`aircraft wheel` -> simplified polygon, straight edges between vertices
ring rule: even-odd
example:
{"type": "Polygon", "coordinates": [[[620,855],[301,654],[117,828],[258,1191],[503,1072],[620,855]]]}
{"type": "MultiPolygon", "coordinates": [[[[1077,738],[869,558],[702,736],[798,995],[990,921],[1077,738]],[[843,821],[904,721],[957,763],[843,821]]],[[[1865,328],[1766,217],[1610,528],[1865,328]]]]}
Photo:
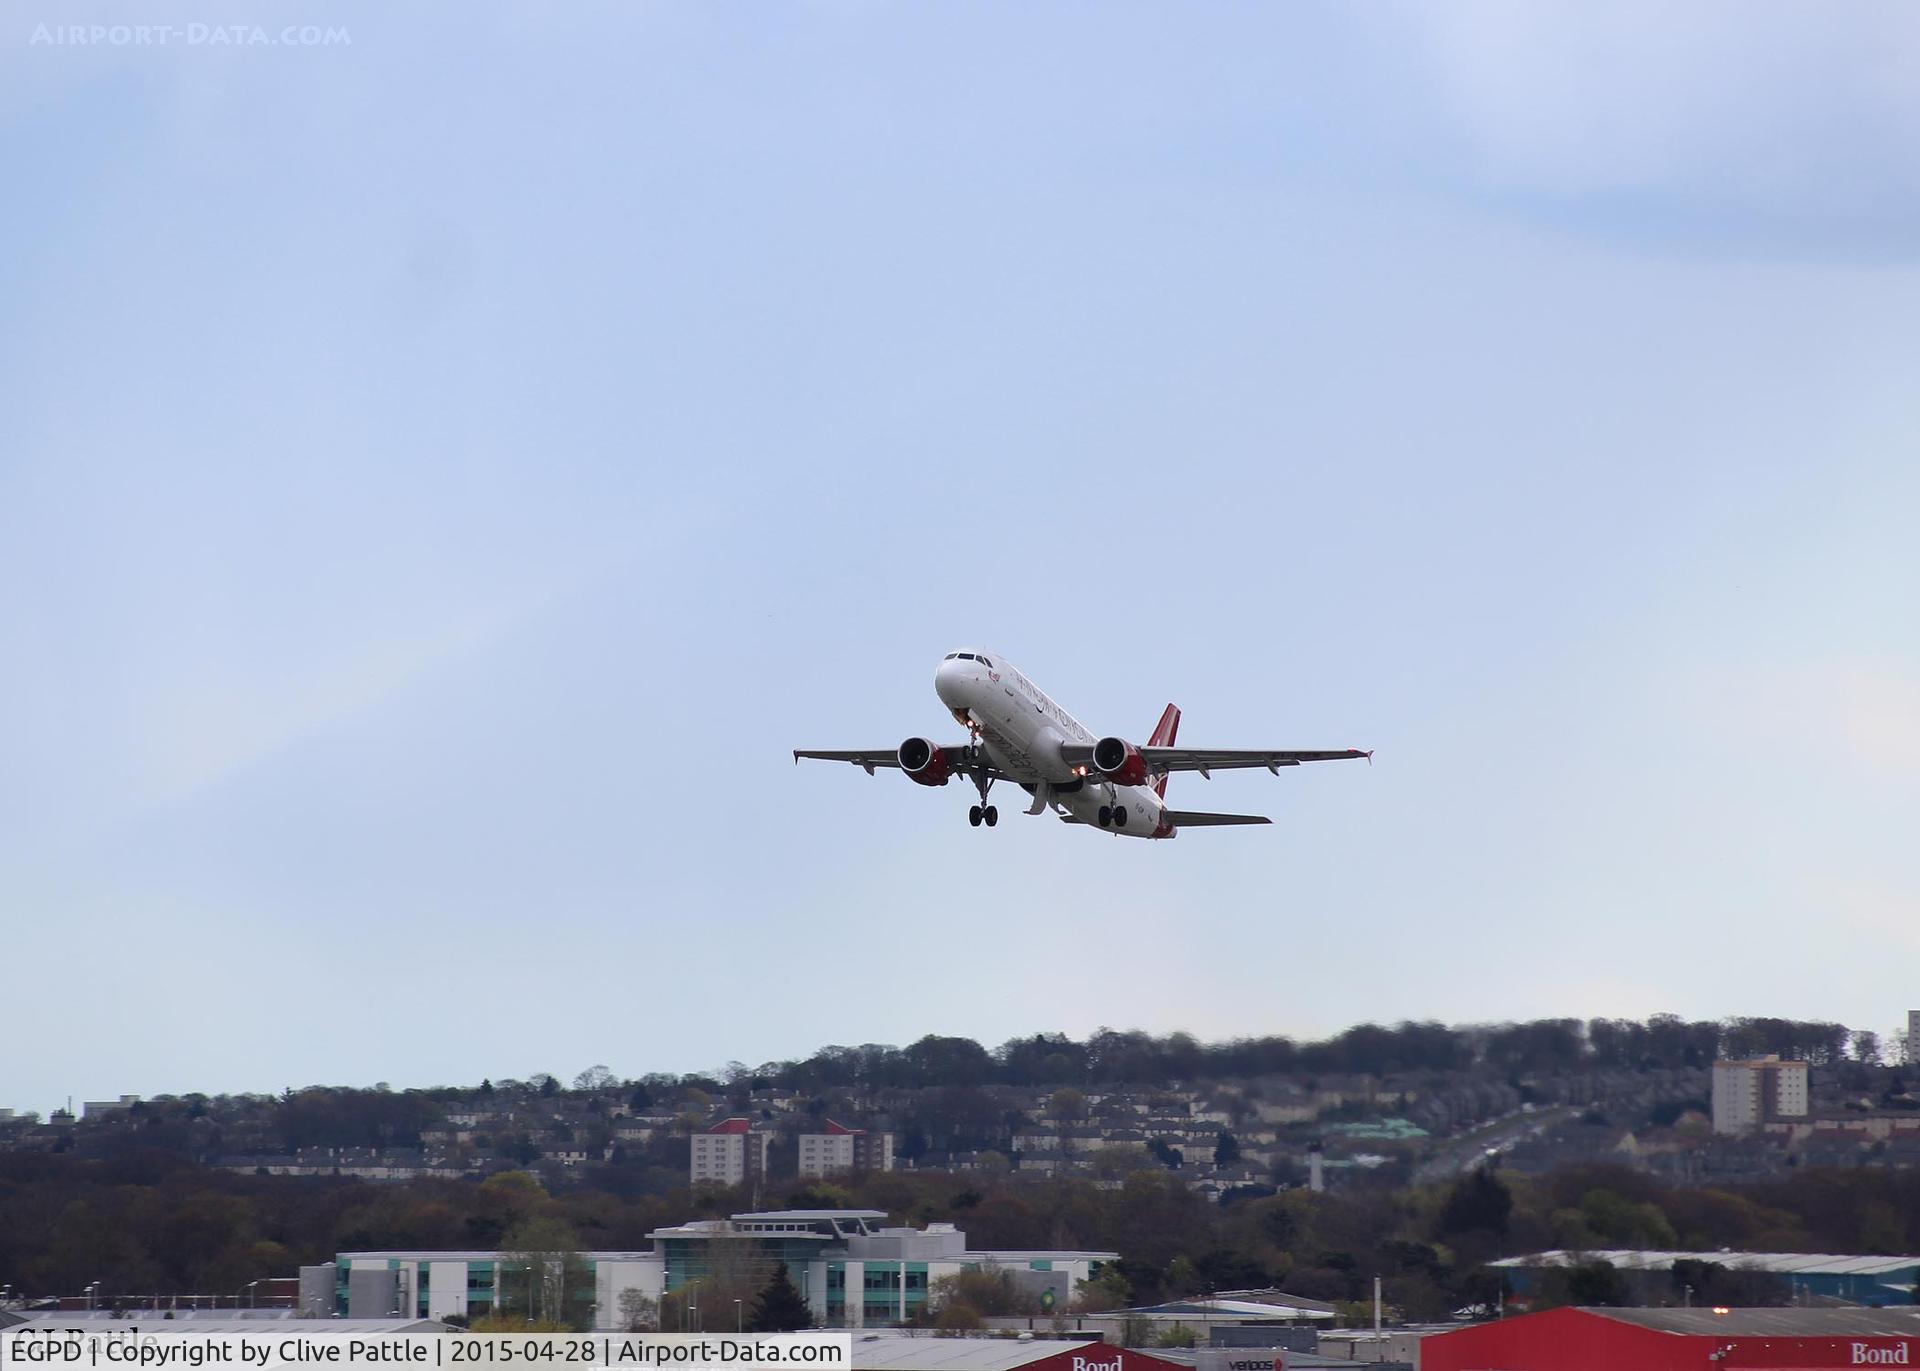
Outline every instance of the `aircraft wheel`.
{"type": "Polygon", "coordinates": [[[1128,810],[1123,806],[1118,806],[1113,809],[1112,816],[1113,822],[1116,827],[1125,827],[1128,819],[1128,810]]]}
{"type": "Polygon", "coordinates": [[[981,806],[975,805],[969,808],[968,819],[971,826],[979,827],[983,820],[983,812],[981,806]]]}
{"type": "Polygon", "coordinates": [[[1102,805],[1099,809],[1097,815],[1098,822],[1101,827],[1108,827],[1113,820],[1113,811],[1110,806],[1102,805]]]}
{"type": "Polygon", "coordinates": [[[998,816],[997,807],[988,804],[983,811],[983,818],[986,825],[991,827],[996,825],[998,816]]]}

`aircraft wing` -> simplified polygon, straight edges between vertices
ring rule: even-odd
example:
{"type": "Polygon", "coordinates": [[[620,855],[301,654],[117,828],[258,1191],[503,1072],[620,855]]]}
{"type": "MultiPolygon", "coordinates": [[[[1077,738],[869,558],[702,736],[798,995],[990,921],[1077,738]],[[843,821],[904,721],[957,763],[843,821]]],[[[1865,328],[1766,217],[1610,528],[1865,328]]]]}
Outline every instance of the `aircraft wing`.
{"type": "MultiPolygon", "coordinates": [[[[1315,761],[1370,758],[1371,752],[1354,749],[1336,750],[1209,749],[1163,746],[1143,746],[1138,749],[1149,770],[1156,773],[1196,771],[1207,777],[1214,770],[1263,767],[1277,773],[1277,768],[1315,761]]],[[[1061,750],[1063,758],[1070,764],[1091,766],[1094,748],[1089,744],[1067,744],[1061,750]]]]}
{"type": "MultiPolygon", "coordinates": [[[[871,776],[877,768],[899,769],[898,748],[891,747],[880,749],[840,750],[793,750],[794,760],[809,759],[845,762],[859,766],[871,776]]],[[[969,759],[966,744],[941,745],[949,771],[955,774],[972,775],[977,765],[984,765],[997,780],[1006,775],[986,762],[983,753],[977,762],[969,759]]]]}

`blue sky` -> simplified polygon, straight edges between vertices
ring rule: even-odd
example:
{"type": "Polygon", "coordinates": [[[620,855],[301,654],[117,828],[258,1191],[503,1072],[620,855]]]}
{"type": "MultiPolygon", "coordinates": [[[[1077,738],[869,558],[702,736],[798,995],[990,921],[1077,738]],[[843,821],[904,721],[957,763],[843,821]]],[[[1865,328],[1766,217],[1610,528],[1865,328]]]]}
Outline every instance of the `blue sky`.
{"type": "Polygon", "coordinates": [[[23,1108],[110,1094],[705,1068],[851,1043],[1114,1027],[1317,1036],[1365,1019],[1784,1013],[1890,1030],[1911,1001],[1920,933],[1920,444],[1920,16],[1907,6],[1174,5],[630,4],[570,8],[9,4],[0,44],[0,481],[0,906],[9,952],[4,1103],[23,1108]],[[1125,844],[1012,813],[990,834],[965,827],[966,794],[787,760],[793,746],[879,746],[943,724],[930,676],[944,651],[989,643],[1097,730],[1144,734],[1171,699],[1193,744],[1376,748],[1376,764],[1173,781],[1178,804],[1273,813],[1274,828],[1125,844]],[[334,46],[45,41],[42,24],[338,26],[334,46]]]}

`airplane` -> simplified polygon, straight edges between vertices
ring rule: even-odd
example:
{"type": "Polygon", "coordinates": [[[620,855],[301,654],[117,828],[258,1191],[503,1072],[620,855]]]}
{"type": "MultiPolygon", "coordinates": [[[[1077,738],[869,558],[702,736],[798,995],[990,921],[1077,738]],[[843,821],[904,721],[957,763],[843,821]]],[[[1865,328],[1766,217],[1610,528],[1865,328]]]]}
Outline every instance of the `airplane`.
{"type": "Polygon", "coordinates": [[[957,776],[973,783],[980,798],[967,814],[972,827],[995,826],[999,812],[987,799],[994,781],[1009,780],[1034,797],[1027,813],[1035,816],[1052,808],[1064,822],[1098,827],[1116,835],[1167,840],[1184,828],[1268,824],[1265,816],[1174,810],[1164,803],[1168,777],[1174,771],[1197,771],[1206,779],[1216,770],[1263,767],[1278,776],[1278,768],[1313,761],[1371,758],[1370,750],[1193,749],[1174,746],[1182,712],[1170,702],[1144,745],[1116,736],[1096,737],[997,652],[974,649],[947,653],[935,671],[935,693],[970,736],[965,744],[940,745],[915,735],[891,750],[794,750],[795,763],[804,758],[852,763],[873,776],[877,768],[897,768],[921,786],[942,786],[957,776]]]}

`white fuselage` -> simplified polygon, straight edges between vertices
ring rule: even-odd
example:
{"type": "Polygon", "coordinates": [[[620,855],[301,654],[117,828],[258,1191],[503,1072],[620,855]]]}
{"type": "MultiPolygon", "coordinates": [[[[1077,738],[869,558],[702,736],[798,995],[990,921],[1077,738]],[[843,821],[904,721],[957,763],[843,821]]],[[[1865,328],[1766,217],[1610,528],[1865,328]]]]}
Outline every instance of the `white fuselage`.
{"type": "Polygon", "coordinates": [[[977,729],[987,754],[997,768],[1023,787],[1049,787],[1049,799],[1089,824],[1096,824],[1100,807],[1126,807],[1127,824],[1107,831],[1142,838],[1174,836],[1164,819],[1165,805],[1151,785],[1117,785],[1104,780],[1096,769],[1069,766],[1059,755],[1062,743],[1094,744],[1098,738],[997,653],[987,649],[950,656],[939,664],[935,678],[936,693],[959,721],[977,729]]]}

